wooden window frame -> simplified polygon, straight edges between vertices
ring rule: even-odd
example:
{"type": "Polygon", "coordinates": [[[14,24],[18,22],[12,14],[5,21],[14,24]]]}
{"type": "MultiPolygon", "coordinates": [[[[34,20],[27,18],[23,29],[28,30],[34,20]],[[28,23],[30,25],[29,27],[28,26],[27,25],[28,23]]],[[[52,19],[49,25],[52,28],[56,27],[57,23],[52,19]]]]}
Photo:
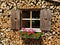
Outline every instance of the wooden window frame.
{"type": "MultiPolygon", "coordinates": [[[[32,17],[32,13],[33,11],[39,11],[39,16],[40,16],[40,10],[29,10],[30,11],[30,18],[29,19],[26,19],[21,16],[21,28],[22,28],[22,20],[29,20],[30,21],[30,28],[34,28],[32,27],[32,20],[34,20],[34,19],[37,20],[37,21],[40,20],[40,18],[39,19],[36,19],[35,18],[33,19],[33,17],[32,17]]],[[[37,28],[35,27],[35,28],[40,30],[40,25],[39,28],[37,28]]],[[[22,12],[23,10],[21,10],[22,13],[24,12],[22,12]]],[[[25,10],[28,11],[28,10],[25,10]]]]}

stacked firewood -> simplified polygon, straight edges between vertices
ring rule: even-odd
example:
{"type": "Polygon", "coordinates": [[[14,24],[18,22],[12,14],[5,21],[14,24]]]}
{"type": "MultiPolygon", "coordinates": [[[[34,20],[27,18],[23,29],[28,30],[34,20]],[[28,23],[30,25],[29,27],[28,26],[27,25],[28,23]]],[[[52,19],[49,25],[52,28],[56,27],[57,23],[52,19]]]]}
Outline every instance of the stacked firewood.
{"type": "Polygon", "coordinates": [[[58,33],[53,31],[53,32],[44,33],[46,34],[43,36],[42,35],[43,45],[60,45],[59,40],[60,42],[60,36],[58,35],[60,35],[58,31],[58,33]]]}
{"type": "Polygon", "coordinates": [[[59,9],[60,6],[54,5],[54,2],[53,4],[48,2],[45,2],[42,6],[42,8],[49,8],[50,9],[52,13],[51,24],[51,30],[46,33],[45,32],[43,36],[42,34],[43,45],[60,45],[59,40],[60,42],[60,11],[59,13],[60,7],[59,9]],[[46,6],[46,4],[47,4],[47,5],[46,6]],[[46,7],[43,7],[44,6],[46,7]]]}
{"type": "MultiPolygon", "coordinates": [[[[35,0],[31,0],[27,1],[28,0],[21,0],[23,1],[19,0],[0,0],[0,44],[3,45],[3,44],[6,45],[23,45],[23,43],[24,45],[23,40],[21,40],[19,36],[19,32],[16,32],[12,31],[10,27],[11,27],[11,11],[14,7],[14,9],[20,8],[18,9],[22,9],[27,8],[25,9],[31,8],[29,9],[34,8],[49,8],[51,10],[52,14],[51,23],[52,21],[51,26],[51,30],[46,33],[45,32],[43,36],[42,34],[43,45],[46,45],[44,44],[49,45],[60,45],[60,5],[56,6],[58,5],[55,5],[52,3],[45,1],[40,1],[42,0],[37,1],[37,4],[35,0]]],[[[35,41],[33,45],[37,45],[35,43],[35,41]]],[[[32,45],[32,41],[31,44],[32,45]]],[[[37,42],[36,41],[36,43],[37,43],[37,42]]]]}
{"type": "Polygon", "coordinates": [[[48,45],[60,45],[59,40],[60,42],[60,22],[59,24],[60,20],[60,15],[55,15],[53,16],[51,22],[52,20],[51,30],[50,31],[46,33],[42,36],[43,44],[48,45]]]}
{"type": "Polygon", "coordinates": [[[20,41],[19,32],[13,32],[12,30],[8,31],[0,30],[0,44],[3,45],[20,45],[20,41]]]}
{"type": "Polygon", "coordinates": [[[11,28],[11,11],[13,8],[16,9],[16,3],[12,2],[9,2],[13,0],[7,1],[9,0],[0,0],[0,45],[20,45],[20,41],[19,32],[15,32],[12,30],[11,30],[10,26],[11,28]]]}
{"type": "Polygon", "coordinates": [[[20,6],[19,7],[20,9],[24,8],[23,9],[25,8],[28,9],[32,8],[30,9],[37,8],[41,8],[41,0],[36,0],[38,1],[34,0],[20,0],[20,4],[18,3],[16,4],[20,6]]]}

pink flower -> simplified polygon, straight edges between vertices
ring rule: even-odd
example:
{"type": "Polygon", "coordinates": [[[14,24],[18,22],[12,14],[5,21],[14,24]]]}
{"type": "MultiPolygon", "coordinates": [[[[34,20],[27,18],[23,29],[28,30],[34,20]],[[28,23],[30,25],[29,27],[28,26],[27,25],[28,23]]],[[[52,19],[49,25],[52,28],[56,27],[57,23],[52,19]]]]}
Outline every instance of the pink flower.
{"type": "Polygon", "coordinates": [[[22,28],[23,31],[25,28],[22,28]]]}
{"type": "Polygon", "coordinates": [[[22,28],[22,30],[25,30],[25,28],[22,28]]]}
{"type": "Polygon", "coordinates": [[[28,33],[33,34],[34,34],[34,32],[31,28],[29,31],[28,29],[28,33]]]}
{"type": "Polygon", "coordinates": [[[36,30],[33,30],[33,32],[36,32],[36,30]]]}

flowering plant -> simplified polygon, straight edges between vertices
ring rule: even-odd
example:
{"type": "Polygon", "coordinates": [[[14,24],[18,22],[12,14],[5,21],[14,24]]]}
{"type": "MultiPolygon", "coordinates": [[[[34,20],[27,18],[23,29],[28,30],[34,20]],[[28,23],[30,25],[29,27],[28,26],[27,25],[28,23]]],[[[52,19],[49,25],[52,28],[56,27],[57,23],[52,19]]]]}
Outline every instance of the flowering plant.
{"type": "Polygon", "coordinates": [[[33,29],[29,29],[23,28],[20,30],[20,36],[23,38],[34,38],[38,39],[42,34],[42,32],[35,32],[37,31],[33,29]]]}

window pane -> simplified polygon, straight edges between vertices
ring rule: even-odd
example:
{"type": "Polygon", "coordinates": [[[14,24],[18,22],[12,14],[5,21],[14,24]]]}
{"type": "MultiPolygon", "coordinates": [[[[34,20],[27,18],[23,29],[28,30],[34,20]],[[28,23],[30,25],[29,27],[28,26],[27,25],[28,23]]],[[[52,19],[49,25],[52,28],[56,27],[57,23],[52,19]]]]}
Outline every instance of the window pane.
{"type": "Polygon", "coordinates": [[[32,27],[35,28],[40,28],[40,20],[32,20],[32,27]]]}
{"type": "Polygon", "coordinates": [[[40,11],[32,11],[32,18],[40,18],[40,11]]]}
{"type": "Polygon", "coordinates": [[[23,20],[22,23],[22,28],[30,28],[30,21],[28,20],[23,20]]]}
{"type": "Polygon", "coordinates": [[[22,11],[22,18],[30,18],[30,11],[28,10],[26,11],[22,11]]]}

